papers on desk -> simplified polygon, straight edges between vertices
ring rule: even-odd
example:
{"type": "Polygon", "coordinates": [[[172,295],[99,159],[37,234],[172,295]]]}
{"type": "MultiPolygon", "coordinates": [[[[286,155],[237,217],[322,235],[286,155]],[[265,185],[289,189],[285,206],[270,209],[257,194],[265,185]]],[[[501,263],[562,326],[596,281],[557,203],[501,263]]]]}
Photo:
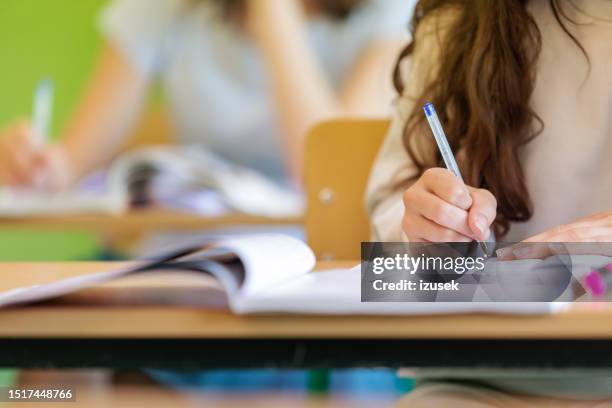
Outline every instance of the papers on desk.
{"type": "Polygon", "coordinates": [[[97,173],[85,179],[74,191],[58,194],[43,193],[24,189],[0,188],[0,217],[20,217],[50,215],[66,215],[84,213],[121,213],[131,206],[154,205],[192,212],[206,216],[218,216],[230,212],[235,212],[264,217],[292,217],[301,215],[304,208],[303,198],[299,193],[282,187],[255,171],[229,163],[204,150],[192,147],[151,147],[125,154],[113,163],[107,171],[97,173]]]}
{"type": "Polygon", "coordinates": [[[48,284],[15,289],[0,294],[0,308],[47,300],[129,276],[140,278],[141,284],[149,273],[160,283],[159,274],[164,274],[163,282],[170,282],[174,278],[178,280],[186,274],[210,281],[212,276],[218,283],[217,288],[223,291],[233,312],[239,314],[266,313],[283,313],[333,315],[396,315],[441,314],[474,312],[528,314],[550,313],[560,309],[561,303],[472,303],[468,302],[440,303],[429,302],[361,303],[360,268],[330,270],[313,272],[315,257],[309,248],[300,240],[280,234],[268,234],[228,238],[202,245],[174,250],[153,260],[136,262],[129,268],[92,274],[58,281],[48,284]]]}
{"type": "Polygon", "coordinates": [[[31,190],[6,188],[0,187],[0,218],[18,218],[51,215],[68,215],[88,213],[101,214],[115,214],[123,212],[127,207],[127,199],[124,195],[113,192],[101,195],[84,191],[75,191],[58,194],[46,194],[31,190]]]}

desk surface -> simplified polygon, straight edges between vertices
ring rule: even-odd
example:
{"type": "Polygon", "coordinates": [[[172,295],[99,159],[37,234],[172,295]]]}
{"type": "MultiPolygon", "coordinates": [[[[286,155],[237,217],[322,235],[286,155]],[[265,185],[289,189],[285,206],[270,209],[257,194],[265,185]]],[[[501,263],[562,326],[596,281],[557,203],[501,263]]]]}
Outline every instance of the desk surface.
{"type": "MultiPolygon", "coordinates": [[[[131,306],[116,304],[108,306],[76,302],[72,304],[44,304],[0,311],[0,347],[21,349],[22,353],[9,358],[6,352],[0,362],[22,364],[35,347],[45,348],[61,344],[94,353],[101,346],[107,346],[129,357],[145,352],[141,340],[146,338],[150,353],[157,353],[155,345],[167,351],[171,348],[176,352],[191,353],[204,344],[220,353],[229,348],[258,350],[267,362],[282,349],[287,353],[283,361],[288,365],[304,363],[294,355],[309,349],[308,357],[321,364],[347,349],[346,344],[365,362],[380,364],[392,358],[397,362],[403,359],[388,354],[399,351],[416,352],[408,347],[429,348],[431,353],[443,351],[439,359],[455,350],[463,350],[462,357],[467,359],[466,344],[483,356],[502,345],[506,348],[505,359],[512,359],[525,354],[525,347],[535,353],[534,344],[539,349],[536,359],[554,351],[573,350],[572,341],[585,341],[594,350],[612,346],[612,307],[605,305],[581,304],[566,312],[550,316],[452,315],[391,317],[357,316],[237,316],[223,310],[209,310],[192,307],[131,306]],[[313,348],[320,353],[328,352],[317,360],[312,352],[313,348]],[[376,355],[370,360],[366,355],[377,347],[376,355]]],[[[22,285],[37,280],[41,282],[121,267],[121,263],[76,262],[72,263],[0,263],[1,289],[22,285]]],[[[134,289],[120,282],[90,289],[90,294],[110,296],[134,289]]],[[[595,364],[612,364],[612,356],[606,361],[593,355],[595,364]]],[[[339,267],[342,263],[320,263],[318,268],[339,267]]],[[[350,356],[346,356],[345,363],[350,364],[350,356]]],[[[438,364],[449,364],[444,359],[438,364]]]]}
{"type": "Polygon", "coordinates": [[[283,217],[275,218],[237,214],[231,214],[215,217],[207,217],[174,210],[153,208],[151,209],[133,210],[121,215],[97,214],[68,215],[43,217],[9,218],[0,219],[0,227],[5,228],[54,229],[70,229],[102,232],[125,233],[176,230],[200,230],[204,228],[209,228],[239,225],[290,225],[303,223],[302,217],[283,217]]]}
{"type": "MultiPolygon", "coordinates": [[[[86,338],[90,337],[125,338],[285,338],[289,337],[312,338],[431,338],[534,339],[563,338],[567,339],[588,338],[612,339],[612,325],[601,322],[612,322],[612,307],[605,304],[579,304],[570,311],[550,316],[507,316],[482,314],[425,316],[295,316],[287,315],[265,316],[236,316],[225,310],[208,310],[196,307],[127,305],[114,302],[112,306],[83,302],[83,297],[107,298],[120,297],[144,284],[124,284],[120,281],[90,289],[87,294],[66,300],[70,305],[59,303],[0,310],[0,337],[67,337],[86,338]]],[[[67,277],[119,268],[126,264],[115,262],[70,262],[66,263],[0,263],[0,291],[37,282],[47,282],[67,277]]],[[[317,265],[319,269],[350,265],[355,263],[328,262],[317,265]]]]}
{"type": "MultiPolygon", "coordinates": [[[[78,300],[68,299],[69,305],[58,303],[25,307],[0,311],[0,337],[48,337],[167,338],[278,338],[289,337],[312,338],[465,338],[499,339],[594,338],[612,339],[612,325],[601,322],[612,322],[612,307],[607,305],[579,304],[570,311],[551,316],[451,315],[431,316],[294,316],[288,315],[266,316],[236,316],[225,310],[208,310],[196,307],[174,306],[133,306],[114,303],[111,307],[94,303],[86,304],[79,295],[78,300]]],[[[108,262],[69,262],[65,263],[0,263],[1,289],[84,274],[120,268],[126,263],[108,262]]],[[[117,282],[90,289],[89,293],[97,298],[104,297],[112,298],[115,293],[120,296],[137,287],[117,282]]],[[[320,263],[318,269],[351,265],[351,263],[320,263]]]]}

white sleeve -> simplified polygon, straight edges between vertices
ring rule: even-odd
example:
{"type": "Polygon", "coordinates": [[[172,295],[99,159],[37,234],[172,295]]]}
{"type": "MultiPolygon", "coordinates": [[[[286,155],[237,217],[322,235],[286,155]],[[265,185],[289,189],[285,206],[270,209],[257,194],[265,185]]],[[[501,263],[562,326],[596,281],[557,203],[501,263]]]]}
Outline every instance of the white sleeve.
{"type": "Polygon", "coordinates": [[[121,51],[139,72],[145,75],[150,76],[158,74],[163,65],[166,52],[169,48],[172,33],[179,21],[185,6],[185,0],[112,0],[105,6],[99,17],[99,27],[104,37],[121,51]]]}
{"type": "MultiPolygon", "coordinates": [[[[374,240],[379,241],[402,241],[406,239],[402,227],[404,208],[402,197],[411,180],[420,175],[417,167],[408,154],[404,142],[404,134],[406,123],[412,111],[416,108],[415,104],[426,87],[437,76],[437,67],[441,52],[441,40],[446,24],[438,24],[441,20],[437,17],[422,23],[419,28],[415,50],[409,59],[405,59],[400,67],[404,85],[403,95],[397,101],[397,111],[385,140],[379,152],[371,173],[366,195],[366,205],[370,215],[374,240]]],[[[411,135],[410,142],[415,152],[430,152],[425,149],[436,149],[425,124],[423,128],[415,129],[416,133],[411,135]]]]}
{"type": "Polygon", "coordinates": [[[407,240],[401,226],[404,213],[403,194],[406,181],[415,175],[417,171],[413,165],[403,144],[404,126],[412,106],[404,101],[398,100],[399,105],[386,137],[375,161],[370,177],[366,194],[366,206],[370,216],[372,231],[372,239],[376,241],[386,241],[401,242],[407,240]]]}

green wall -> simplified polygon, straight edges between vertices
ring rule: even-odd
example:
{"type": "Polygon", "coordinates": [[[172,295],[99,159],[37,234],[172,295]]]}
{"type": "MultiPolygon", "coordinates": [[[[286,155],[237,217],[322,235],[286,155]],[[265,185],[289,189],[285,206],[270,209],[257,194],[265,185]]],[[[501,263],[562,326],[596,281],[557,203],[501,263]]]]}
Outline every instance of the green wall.
{"type": "MultiPolygon", "coordinates": [[[[106,0],[0,0],[0,128],[17,117],[30,117],[33,89],[40,78],[50,76],[55,80],[56,94],[54,110],[53,132],[56,136],[76,102],[90,71],[100,44],[100,38],[96,30],[96,15],[106,0]]],[[[81,233],[16,231],[0,228],[0,260],[53,260],[87,258],[95,254],[96,242],[93,236],[81,233]]]]}

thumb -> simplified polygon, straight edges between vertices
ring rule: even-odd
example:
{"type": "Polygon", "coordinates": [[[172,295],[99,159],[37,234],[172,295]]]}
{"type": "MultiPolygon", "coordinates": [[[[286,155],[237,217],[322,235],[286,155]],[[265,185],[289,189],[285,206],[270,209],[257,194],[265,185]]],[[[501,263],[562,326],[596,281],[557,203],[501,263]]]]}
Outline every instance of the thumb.
{"type": "Polygon", "coordinates": [[[46,190],[55,191],[63,190],[68,184],[68,168],[63,150],[57,145],[51,145],[38,153],[36,164],[36,168],[38,179],[39,187],[46,190]]]}
{"type": "Polygon", "coordinates": [[[479,240],[486,240],[490,238],[490,228],[496,217],[497,202],[495,198],[488,190],[480,189],[470,189],[473,203],[469,210],[468,217],[468,223],[471,230],[479,240]]]}
{"type": "Polygon", "coordinates": [[[37,188],[43,189],[46,187],[48,178],[52,169],[52,160],[46,148],[45,150],[39,150],[34,153],[33,180],[33,185],[37,188]]]}
{"type": "Polygon", "coordinates": [[[38,150],[35,154],[35,164],[38,170],[42,171],[46,171],[53,167],[55,159],[55,152],[53,146],[49,146],[38,150]]]}

